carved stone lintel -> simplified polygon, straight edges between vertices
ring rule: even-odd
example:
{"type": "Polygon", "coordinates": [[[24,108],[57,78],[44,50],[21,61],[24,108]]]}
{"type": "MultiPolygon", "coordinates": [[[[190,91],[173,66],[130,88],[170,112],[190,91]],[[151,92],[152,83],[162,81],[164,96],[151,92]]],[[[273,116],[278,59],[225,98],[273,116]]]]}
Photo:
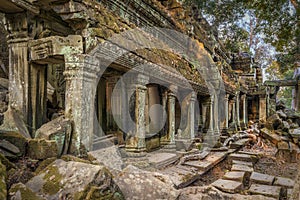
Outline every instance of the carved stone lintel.
{"type": "MultiPolygon", "coordinates": [[[[75,54],[79,54],[83,53],[83,46],[82,37],[79,35],[70,35],[66,37],[54,36],[52,36],[45,38],[40,39],[31,41],[29,45],[30,47],[30,53],[31,59],[32,61],[43,62],[47,62],[51,57],[75,54]]],[[[74,58],[73,57],[74,62],[80,61],[78,59],[74,58]]],[[[54,63],[57,58],[52,60],[54,63]]]]}

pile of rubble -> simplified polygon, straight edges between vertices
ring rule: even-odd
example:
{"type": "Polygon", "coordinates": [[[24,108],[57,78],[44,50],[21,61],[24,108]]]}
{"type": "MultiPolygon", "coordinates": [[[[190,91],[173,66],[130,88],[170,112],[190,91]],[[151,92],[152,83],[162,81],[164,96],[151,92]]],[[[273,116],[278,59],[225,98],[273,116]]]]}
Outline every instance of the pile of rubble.
{"type": "Polygon", "coordinates": [[[297,162],[298,156],[300,153],[299,145],[300,147],[300,126],[299,128],[300,122],[300,113],[286,107],[283,103],[279,101],[276,106],[276,113],[270,116],[265,123],[265,127],[260,130],[260,135],[270,141],[277,146],[278,150],[277,155],[278,157],[283,159],[287,162],[297,162]]]}

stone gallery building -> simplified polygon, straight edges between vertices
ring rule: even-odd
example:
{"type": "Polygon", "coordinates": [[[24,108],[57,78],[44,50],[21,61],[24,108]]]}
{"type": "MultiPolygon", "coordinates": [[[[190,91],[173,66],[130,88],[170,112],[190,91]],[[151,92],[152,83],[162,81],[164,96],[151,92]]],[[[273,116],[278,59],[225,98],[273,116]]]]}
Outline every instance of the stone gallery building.
{"type": "MultiPolygon", "coordinates": [[[[227,132],[246,128],[249,120],[263,123],[274,107],[278,85],[273,82],[266,86],[262,84],[262,72],[251,57],[245,53],[233,54],[226,51],[219,40],[216,32],[207,22],[196,9],[185,7],[177,0],[132,0],[126,1],[98,0],[6,0],[1,2],[0,8],[3,18],[3,24],[1,28],[2,48],[2,62],[9,66],[9,107],[4,120],[3,129],[20,128],[19,123],[12,123],[10,117],[13,112],[22,117],[24,124],[22,131],[26,132],[33,138],[37,137],[38,128],[62,115],[73,123],[70,135],[58,136],[58,141],[64,140],[65,147],[64,152],[80,154],[82,150],[92,151],[99,142],[117,138],[116,143],[122,144],[129,155],[139,155],[159,148],[171,151],[179,147],[181,143],[191,141],[196,137],[227,135],[227,132]],[[184,37],[188,44],[180,42],[184,37]],[[178,49],[185,50],[179,54],[178,49]],[[202,72],[209,69],[212,72],[202,72]],[[190,49],[197,49],[195,53],[190,49]],[[192,54],[193,59],[188,58],[192,54]]],[[[299,86],[296,80],[291,84],[299,86]]]]}

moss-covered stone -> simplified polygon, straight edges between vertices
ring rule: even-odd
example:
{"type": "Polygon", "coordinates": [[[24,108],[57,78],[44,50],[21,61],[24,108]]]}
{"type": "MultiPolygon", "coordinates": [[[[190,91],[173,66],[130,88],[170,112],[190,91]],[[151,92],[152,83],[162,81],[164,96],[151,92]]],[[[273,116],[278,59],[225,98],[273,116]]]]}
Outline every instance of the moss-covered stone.
{"type": "Polygon", "coordinates": [[[38,168],[35,170],[35,174],[38,174],[43,170],[49,165],[57,159],[56,157],[51,157],[53,158],[48,158],[44,160],[40,163],[39,164],[38,168]]]}
{"type": "Polygon", "coordinates": [[[54,195],[54,194],[58,193],[58,192],[63,186],[61,183],[62,176],[59,172],[58,168],[54,165],[50,165],[52,166],[48,166],[44,177],[45,182],[42,188],[43,193],[50,195],[54,195]]]}
{"type": "Polygon", "coordinates": [[[16,168],[15,164],[9,161],[5,156],[0,153],[0,162],[5,165],[7,170],[9,170],[13,168],[16,168]]]}
{"type": "Polygon", "coordinates": [[[6,199],[7,197],[7,192],[6,181],[7,177],[5,164],[4,166],[0,161],[0,199],[6,199]]]}
{"type": "Polygon", "coordinates": [[[53,157],[57,157],[58,155],[57,144],[56,142],[52,140],[38,139],[30,139],[28,143],[28,156],[33,159],[41,159],[41,160],[53,157]]]}
{"type": "Polygon", "coordinates": [[[24,136],[17,132],[12,131],[8,131],[0,130],[0,140],[5,140],[16,146],[20,150],[20,154],[17,156],[21,156],[25,155],[25,149],[27,142],[27,138],[24,137],[24,136]]]}
{"type": "Polygon", "coordinates": [[[12,199],[32,200],[42,200],[45,199],[41,197],[35,193],[30,189],[23,184],[21,183],[17,183],[12,186],[9,191],[9,198],[12,199]]]}

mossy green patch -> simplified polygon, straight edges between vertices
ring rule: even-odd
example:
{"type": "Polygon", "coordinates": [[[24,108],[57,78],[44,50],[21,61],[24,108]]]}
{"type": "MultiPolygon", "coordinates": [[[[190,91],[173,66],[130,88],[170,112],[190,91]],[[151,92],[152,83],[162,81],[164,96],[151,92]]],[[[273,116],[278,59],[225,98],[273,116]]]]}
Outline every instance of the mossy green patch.
{"type": "Polygon", "coordinates": [[[6,199],[7,195],[7,191],[6,180],[7,178],[6,169],[5,165],[2,164],[0,160],[0,199],[6,199]]]}
{"type": "Polygon", "coordinates": [[[45,182],[42,189],[43,189],[43,192],[47,194],[52,195],[56,194],[63,186],[64,185],[61,185],[62,176],[59,172],[58,168],[55,166],[48,166],[43,179],[45,180],[45,182]]]}
{"type": "Polygon", "coordinates": [[[38,167],[35,171],[36,176],[38,174],[43,170],[49,165],[57,159],[56,157],[51,157],[53,158],[48,158],[44,160],[40,163],[38,167]]]}
{"type": "Polygon", "coordinates": [[[13,185],[9,191],[10,194],[13,195],[19,191],[21,196],[21,199],[24,200],[43,200],[43,198],[38,196],[31,190],[21,183],[20,183],[13,185]]]}

